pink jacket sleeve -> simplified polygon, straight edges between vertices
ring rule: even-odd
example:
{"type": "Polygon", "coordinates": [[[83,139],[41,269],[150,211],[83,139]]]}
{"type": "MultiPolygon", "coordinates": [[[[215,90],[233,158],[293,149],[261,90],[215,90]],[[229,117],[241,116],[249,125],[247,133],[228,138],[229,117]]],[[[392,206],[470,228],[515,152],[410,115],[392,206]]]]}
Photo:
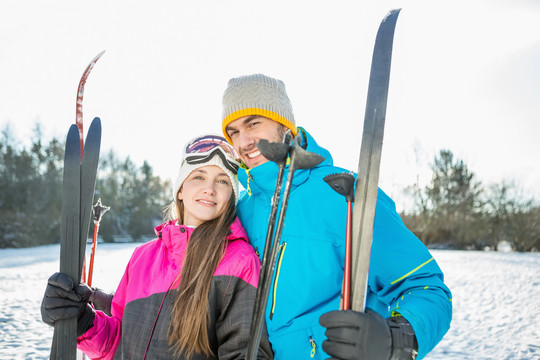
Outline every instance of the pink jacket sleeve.
{"type": "Polygon", "coordinates": [[[77,339],[77,347],[92,359],[113,359],[116,351],[120,343],[121,339],[122,318],[125,305],[125,298],[126,290],[129,279],[129,263],[112,300],[111,310],[112,316],[110,317],[97,310],[93,325],[87,332],[77,339]]]}

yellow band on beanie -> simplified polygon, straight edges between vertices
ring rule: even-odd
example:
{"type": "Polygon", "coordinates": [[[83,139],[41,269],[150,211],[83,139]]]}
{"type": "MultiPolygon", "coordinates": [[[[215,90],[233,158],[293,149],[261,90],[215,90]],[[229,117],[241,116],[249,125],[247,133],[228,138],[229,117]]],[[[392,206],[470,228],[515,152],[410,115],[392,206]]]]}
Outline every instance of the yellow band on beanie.
{"type": "Polygon", "coordinates": [[[229,124],[234,121],[242,117],[246,116],[257,115],[265,117],[277,122],[283,125],[292,131],[293,136],[296,136],[297,130],[295,124],[290,121],[282,116],[274,112],[268,110],[255,108],[246,108],[248,109],[243,109],[230,114],[224,119],[222,125],[222,129],[224,136],[228,142],[232,144],[232,140],[227,133],[226,129],[229,124]]]}

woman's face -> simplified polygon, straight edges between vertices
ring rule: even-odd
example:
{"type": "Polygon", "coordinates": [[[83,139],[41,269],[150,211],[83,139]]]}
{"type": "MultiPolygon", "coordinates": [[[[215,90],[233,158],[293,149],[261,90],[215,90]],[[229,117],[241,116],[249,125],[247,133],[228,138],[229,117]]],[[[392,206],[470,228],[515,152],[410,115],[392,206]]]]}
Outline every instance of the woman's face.
{"type": "Polygon", "coordinates": [[[197,226],[205,222],[219,217],[227,207],[229,200],[233,193],[231,181],[227,174],[219,167],[214,165],[209,165],[194,170],[185,180],[178,195],[178,199],[183,201],[184,207],[184,225],[197,226]]]}

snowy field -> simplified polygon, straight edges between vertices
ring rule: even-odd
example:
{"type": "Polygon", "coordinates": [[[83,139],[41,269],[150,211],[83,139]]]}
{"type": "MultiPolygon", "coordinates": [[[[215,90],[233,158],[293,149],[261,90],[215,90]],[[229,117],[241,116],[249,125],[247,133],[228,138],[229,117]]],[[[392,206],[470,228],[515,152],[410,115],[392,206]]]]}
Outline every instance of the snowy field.
{"type": "MultiPolygon", "coordinates": [[[[454,315],[450,330],[443,340],[425,359],[540,359],[540,253],[516,253],[444,251],[431,251],[445,273],[446,282],[453,292],[454,315]]],[[[54,245],[25,249],[14,249],[0,250],[0,359],[48,359],[53,330],[41,322],[39,308],[48,276],[58,270],[59,245],[54,245]]],[[[93,284],[105,290],[114,292],[133,249],[138,244],[99,244],[93,284]]]]}

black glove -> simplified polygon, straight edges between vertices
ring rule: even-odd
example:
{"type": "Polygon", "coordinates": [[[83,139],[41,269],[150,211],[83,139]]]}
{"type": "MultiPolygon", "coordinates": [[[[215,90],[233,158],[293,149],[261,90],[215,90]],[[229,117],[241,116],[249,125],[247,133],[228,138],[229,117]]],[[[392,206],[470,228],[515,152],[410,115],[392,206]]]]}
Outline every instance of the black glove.
{"type": "Polygon", "coordinates": [[[365,313],[356,312],[351,310],[329,312],[322,315],[319,321],[321,325],[327,328],[325,333],[328,339],[323,342],[322,349],[333,358],[330,359],[353,360],[363,359],[368,360],[404,360],[415,359],[417,352],[416,338],[412,327],[404,317],[393,317],[386,319],[368,308],[365,313]]]}
{"type": "Polygon", "coordinates": [[[93,305],[94,309],[102,311],[108,316],[112,316],[111,311],[111,307],[113,296],[113,294],[108,294],[97,288],[91,287],[92,293],[88,301],[93,305]]]}
{"type": "Polygon", "coordinates": [[[48,325],[53,326],[58,320],[77,317],[78,321],[77,328],[77,336],[80,336],[92,327],[95,315],[94,311],[88,303],[92,290],[85,284],[81,284],[75,287],[71,278],[67,275],[63,273],[54,273],[48,280],[41,306],[41,310],[42,320],[48,325]]]}

